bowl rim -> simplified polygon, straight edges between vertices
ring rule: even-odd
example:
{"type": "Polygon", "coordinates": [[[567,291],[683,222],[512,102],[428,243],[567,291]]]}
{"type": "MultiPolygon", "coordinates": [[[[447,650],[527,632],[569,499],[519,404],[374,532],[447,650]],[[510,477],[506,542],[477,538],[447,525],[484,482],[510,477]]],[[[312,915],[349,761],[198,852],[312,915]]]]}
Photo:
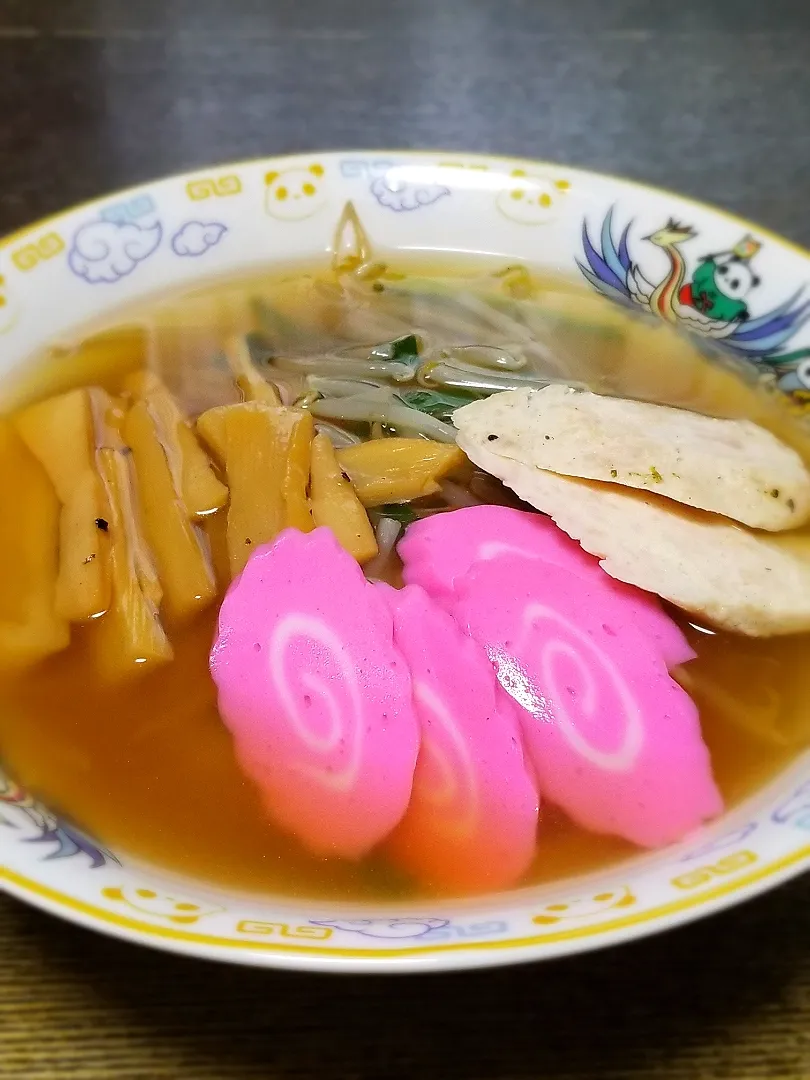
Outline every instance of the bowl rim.
{"type": "Polygon", "coordinates": [[[311,946],[234,939],[151,924],[114,913],[74,898],[0,866],[0,883],[8,894],[43,912],[108,937],[176,955],[239,965],[336,974],[410,974],[491,968],[570,956],[605,949],[675,930],[752,900],[810,870],[810,844],[732,881],[720,883],[712,890],[685,896],[642,912],[591,925],[532,936],[489,941],[409,946],[407,952],[393,947],[368,949],[346,947],[323,949],[311,946]],[[584,949],[578,942],[592,938],[584,949]]]}
{"type": "Polygon", "coordinates": [[[771,229],[713,203],[668,188],[619,174],[572,165],[564,162],[526,156],[441,148],[342,147],[326,150],[314,149],[208,162],[193,167],[148,178],[135,184],[113,189],[45,215],[0,236],[0,251],[28,234],[56,223],[68,215],[92,209],[113,199],[120,200],[151,185],[194,178],[204,170],[248,168],[267,161],[280,162],[296,162],[305,157],[338,158],[345,156],[382,156],[423,158],[441,155],[460,156],[467,160],[478,160],[486,162],[521,162],[542,170],[564,170],[566,174],[607,181],[689,203],[709,213],[758,233],[776,244],[810,260],[810,249],[771,229]]]}
{"type": "MultiPolygon", "coordinates": [[[[809,844],[697,894],[687,894],[638,912],[587,925],[495,941],[473,941],[410,945],[407,950],[393,947],[357,948],[286,944],[278,941],[237,940],[200,932],[153,924],[98,907],[0,865],[0,887],[9,895],[47,913],[114,938],[185,956],[265,967],[339,973],[410,973],[481,968],[528,962],[610,947],[682,926],[751,899],[810,870],[809,844]]],[[[792,252],[810,265],[810,249],[746,218],[700,199],[629,177],[553,161],[517,155],[423,148],[418,149],[352,148],[269,154],[231,161],[210,162],[109,191],[49,214],[0,237],[0,252],[40,229],[57,225],[69,217],[165,183],[189,181],[207,170],[252,168],[265,163],[295,163],[306,157],[333,160],[348,156],[389,157],[396,159],[432,159],[441,155],[500,166],[521,163],[532,169],[561,171],[585,182],[608,181],[625,190],[644,192],[658,199],[676,199],[766,238],[780,250],[792,252]]]]}

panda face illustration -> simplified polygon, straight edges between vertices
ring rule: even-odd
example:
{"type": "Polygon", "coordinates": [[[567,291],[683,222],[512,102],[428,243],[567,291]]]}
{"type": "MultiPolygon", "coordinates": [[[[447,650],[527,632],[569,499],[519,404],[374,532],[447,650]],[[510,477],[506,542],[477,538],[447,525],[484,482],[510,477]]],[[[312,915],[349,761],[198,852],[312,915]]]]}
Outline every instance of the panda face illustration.
{"type": "Polygon", "coordinates": [[[292,168],[281,171],[271,171],[265,175],[265,211],[269,216],[286,221],[298,221],[306,219],[314,215],[326,204],[327,196],[323,180],[325,171],[322,165],[315,163],[308,166],[292,168]]]}
{"type": "Polygon", "coordinates": [[[743,300],[755,286],[759,284],[759,280],[746,262],[733,255],[720,255],[716,260],[715,282],[718,290],[731,299],[743,300]]]}

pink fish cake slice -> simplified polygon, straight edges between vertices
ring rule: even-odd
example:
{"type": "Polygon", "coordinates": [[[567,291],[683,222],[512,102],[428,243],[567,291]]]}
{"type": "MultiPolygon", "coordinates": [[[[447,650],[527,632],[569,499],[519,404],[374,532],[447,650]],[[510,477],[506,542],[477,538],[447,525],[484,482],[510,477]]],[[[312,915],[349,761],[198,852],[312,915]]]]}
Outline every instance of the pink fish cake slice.
{"type": "Polygon", "coordinates": [[[615,834],[648,848],[672,843],[722,811],[722,800],[713,779],[709,755],[702,739],[696,707],[687,694],[670,677],[658,650],[633,624],[627,598],[594,587],[587,579],[561,567],[552,575],[540,561],[518,558],[479,563],[463,581],[455,614],[460,626],[484,647],[496,669],[501,686],[523,707],[522,722],[527,749],[536,771],[541,796],[562,807],[573,820],[591,831],[615,834]]]}
{"type": "Polygon", "coordinates": [[[406,662],[393,641],[393,618],[386,603],[328,529],[320,528],[308,534],[288,529],[272,543],[258,548],[228,592],[220,610],[218,632],[209,663],[218,691],[221,717],[232,734],[240,765],[256,784],[273,818],[317,855],[360,858],[393,831],[408,807],[419,742],[419,728],[412,703],[411,682],[406,662]]]}
{"type": "Polygon", "coordinates": [[[542,515],[494,505],[480,505],[432,515],[411,524],[397,547],[404,564],[403,577],[407,584],[419,584],[437,601],[450,608],[455,603],[455,584],[477,563],[506,555],[542,559],[554,565],[581,565],[583,573],[588,573],[595,561],[550,520],[542,515]]]}
{"type": "Polygon", "coordinates": [[[516,706],[500,688],[484,650],[461,632],[453,620],[419,588],[412,585],[400,591],[378,584],[394,613],[394,639],[410,666],[417,717],[421,725],[421,742],[409,809],[384,848],[394,861],[430,889],[459,894],[506,888],[516,883],[527,869],[535,851],[539,796],[524,760],[516,706]]]}
{"type": "Polygon", "coordinates": [[[495,559],[522,557],[540,559],[551,567],[569,570],[614,595],[633,601],[633,606],[624,605],[623,609],[639,629],[656,642],[670,668],[694,659],[695,654],[678,627],[664,612],[657,597],[610,577],[601,567],[597,559],[587,553],[547,517],[506,507],[485,505],[461,509],[432,516],[413,523],[397,547],[403,562],[403,578],[406,583],[421,585],[435,601],[452,611],[458,585],[475,565],[495,559]]]}

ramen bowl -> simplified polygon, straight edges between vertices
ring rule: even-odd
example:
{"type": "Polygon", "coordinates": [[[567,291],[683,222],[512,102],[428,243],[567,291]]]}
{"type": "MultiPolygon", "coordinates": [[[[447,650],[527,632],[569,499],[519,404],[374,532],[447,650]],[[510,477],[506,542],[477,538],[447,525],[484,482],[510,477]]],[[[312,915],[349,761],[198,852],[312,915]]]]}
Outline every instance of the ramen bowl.
{"type": "MultiPolygon", "coordinates": [[[[381,259],[405,252],[526,264],[579,278],[617,302],[633,306],[627,275],[638,270],[649,284],[652,314],[676,323],[685,306],[722,316],[730,311],[748,336],[730,337],[726,346],[751,360],[773,394],[784,395],[800,419],[810,407],[810,330],[801,296],[810,275],[810,255],[785,240],[711,207],[627,181],[543,162],[459,154],[369,151],[299,155],[212,167],[114,194],[35,224],[1,241],[0,372],[11,401],[30,358],[45,346],[166,291],[193,289],[216,279],[262,267],[317,263],[368,241],[381,259]],[[717,252],[730,253],[740,270],[731,284],[711,275],[717,252]],[[679,223],[678,239],[667,247],[653,240],[669,224],[679,223]],[[680,309],[665,302],[674,292],[682,299],[680,309]]],[[[135,943],[198,957],[260,966],[342,972],[400,972],[483,967],[563,956],[623,942],[676,926],[749,899],[810,868],[810,753],[804,752],[751,796],[676,846],[628,858],[598,872],[475,899],[353,904],[233,892],[157,868],[82,832],[80,822],[65,821],[0,770],[0,884],[10,895],[78,924],[135,943]]]]}

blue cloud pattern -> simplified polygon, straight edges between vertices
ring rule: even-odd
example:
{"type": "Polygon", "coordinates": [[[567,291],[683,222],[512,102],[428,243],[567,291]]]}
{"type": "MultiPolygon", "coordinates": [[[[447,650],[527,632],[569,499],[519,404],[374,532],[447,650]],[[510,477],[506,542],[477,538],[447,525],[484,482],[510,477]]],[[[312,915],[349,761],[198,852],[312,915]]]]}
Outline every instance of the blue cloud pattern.
{"type": "Polygon", "coordinates": [[[150,256],[158,247],[162,238],[162,227],[158,221],[146,226],[130,221],[95,220],[80,227],[75,234],[68,256],[68,264],[72,272],[91,284],[112,283],[131,273],[138,264],[150,256]]]}
{"type": "Polygon", "coordinates": [[[228,230],[224,224],[213,222],[188,221],[172,236],[171,247],[175,254],[179,256],[200,256],[212,247],[219,243],[228,230]]]}
{"type": "Polygon", "coordinates": [[[799,786],[791,797],[778,806],[772,814],[772,820],[778,824],[791,824],[797,827],[810,831],[810,781],[806,781],[799,786]]]}
{"type": "Polygon", "coordinates": [[[417,938],[449,925],[449,920],[441,918],[370,918],[361,919],[309,920],[313,925],[329,927],[347,932],[354,932],[366,937],[393,939],[417,938]]]}
{"type": "Polygon", "coordinates": [[[421,183],[406,179],[399,175],[396,166],[374,179],[370,186],[370,191],[381,205],[397,212],[412,211],[431,204],[444,196],[450,196],[450,188],[434,183],[421,183]]]}

